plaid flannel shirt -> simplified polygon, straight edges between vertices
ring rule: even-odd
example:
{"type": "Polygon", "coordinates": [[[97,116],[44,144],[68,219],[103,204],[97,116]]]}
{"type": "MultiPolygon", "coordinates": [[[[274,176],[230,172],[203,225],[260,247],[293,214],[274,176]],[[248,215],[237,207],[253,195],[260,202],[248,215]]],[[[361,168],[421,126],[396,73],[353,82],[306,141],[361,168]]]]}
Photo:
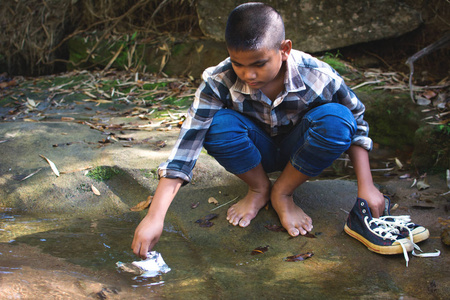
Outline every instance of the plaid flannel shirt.
{"type": "Polygon", "coordinates": [[[206,69],[202,76],[203,81],[196,92],[194,101],[188,111],[186,119],[183,124],[177,141],[167,161],[159,166],[158,173],[160,177],[180,178],[189,183],[192,177],[192,171],[202,148],[205,135],[212,121],[214,114],[221,109],[232,109],[246,115],[260,125],[269,135],[274,136],[288,132],[294,126],[300,122],[305,113],[313,108],[323,104],[332,102],[339,103],[349,108],[355,117],[357,124],[357,131],[351,142],[368,150],[372,149],[372,141],[368,136],[369,126],[363,118],[365,107],[349,87],[348,88],[339,74],[327,64],[303,52],[292,50],[287,61],[287,65],[284,83],[286,88],[273,102],[259,90],[254,90],[238,78],[233,70],[229,57],[216,66],[206,69]]]}

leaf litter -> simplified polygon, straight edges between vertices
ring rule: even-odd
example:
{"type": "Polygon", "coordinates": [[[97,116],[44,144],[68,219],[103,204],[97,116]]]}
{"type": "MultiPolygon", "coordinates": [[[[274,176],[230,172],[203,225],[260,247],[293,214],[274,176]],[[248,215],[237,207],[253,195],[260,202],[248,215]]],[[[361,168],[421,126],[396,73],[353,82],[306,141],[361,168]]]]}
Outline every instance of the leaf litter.
{"type": "Polygon", "coordinates": [[[312,257],[315,254],[312,252],[306,252],[308,253],[299,254],[287,257],[283,260],[287,262],[292,262],[303,261],[307,259],[312,257]]]}
{"type": "Polygon", "coordinates": [[[38,155],[41,157],[47,161],[47,162],[50,166],[55,175],[58,177],[60,176],[60,174],[55,164],[50,160],[46,157],[42,155],[38,155]]]}
{"type": "Polygon", "coordinates": [[[137,204],[137,205],[129,209],[132,211],[141,211],[148,208],[150,205],[152,201],[153,197],[151,194],[150,197],[149,195],[145,201],[142,201],[137,204]]]}
{"type": "Polygon", "coordinates": [[[196,220],[195,223],[198,223],[200,227],[211,227],[215,224],[210,220],[217,218],[218,216],[218,214],[212,213],[207,215],[203,218],[196,220]]]}
{"type": "Polygon", "coordinates": [[[269,245],[265,245],[267,246],[262,246],[258,247],[253,250],[252,250],[250,254],[253,255],[263,254],[268,251],[269,247],[269,245]]]}

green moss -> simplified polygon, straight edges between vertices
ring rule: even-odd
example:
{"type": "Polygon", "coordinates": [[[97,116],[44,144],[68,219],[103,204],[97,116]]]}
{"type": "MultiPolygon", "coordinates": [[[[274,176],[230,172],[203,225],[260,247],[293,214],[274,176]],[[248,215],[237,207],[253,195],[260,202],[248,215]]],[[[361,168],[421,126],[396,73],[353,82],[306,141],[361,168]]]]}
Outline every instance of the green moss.
{"type": "Polygon", "coordinates": [[[342,75],[347,73],[349,72],[349,68],[347,64],[339,57],[343,57],[342,56],[338,50],[335,54],[328,52],[322,57],[321,56],[321,60],[325,62],[335,69],[338,73],[342,75]]]}
{"type": "Polygon", "coordinates": [[[411,102],[407,94],[395,94],[388,91],[380,90],[374,90],[373,87],[365,87],[355,91],[358,96],[366,106],[366,112],[364,118],[369,124],[370,131],[369,135],[375,143],[395,149],[405,149],[412,148],[414,144],[414,133],[419,128],[421,116],[419,107],[411,102]]]}
{"type": "Polygon", "coordinates": [[[161,82],[157,83],[147,83],[143,85],[143,89],[146,90],[153,90],[159,88],[163,88],[167,87],[167,82],[161,82]]]}
{"type": "Polygon", "coordinates": [[[438,173],[443,172],[450,167],[450,142],[449,135],[436,126],[430,125],[425,125],[417,130],[415,134],[415,145],[411,163],[421,172],[425,172],[438,173]]]}
{"type": "Polygon", "coordinates": [[[181,98],[173,97],[167,97],[161,102],[164,104],[180,106],[189,106],[192,104],[193,98],[191,97],[185,97],[181,98]]]}
{"type": "Polygon", "coordinates": [[[97,181],[105,181],[111,179],[112,177],[121,173],[121,170],[118,169],[113,167],[107,167],[101,166],[93,169],[88,172],[87,176],[97,181]]]}

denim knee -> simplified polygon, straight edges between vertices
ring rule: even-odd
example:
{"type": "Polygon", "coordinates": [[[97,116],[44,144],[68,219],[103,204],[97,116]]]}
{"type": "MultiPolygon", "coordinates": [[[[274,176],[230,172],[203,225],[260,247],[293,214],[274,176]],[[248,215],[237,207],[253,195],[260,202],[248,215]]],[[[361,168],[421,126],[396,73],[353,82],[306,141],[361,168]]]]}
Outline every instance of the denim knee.
{"type": "Polygon", "coordinates": [[[257,166],[261,160],[261,155],[249,136],[249,120],[244,117],[237,112],[227,109],[222,109],[215,114],[211,125],[206,134],[204,146],[209,155],[213,156],[226,170],[234,174],[241,174],[257,166]]]}
{"type": "Polygon", "coordinates": [[[300,171],[310,176],[317,176],[345,151],[350,147],[353,135],[356,133],[357,128],[356,121],[351,112],[348,108],[340,104],[334,103],[329,103],[318,107],[312,110],[305,115],[300,125],[302,128],[303,136],[299,138],[297,145],[296,150],[291,157],[291,163],[300,171]]]}

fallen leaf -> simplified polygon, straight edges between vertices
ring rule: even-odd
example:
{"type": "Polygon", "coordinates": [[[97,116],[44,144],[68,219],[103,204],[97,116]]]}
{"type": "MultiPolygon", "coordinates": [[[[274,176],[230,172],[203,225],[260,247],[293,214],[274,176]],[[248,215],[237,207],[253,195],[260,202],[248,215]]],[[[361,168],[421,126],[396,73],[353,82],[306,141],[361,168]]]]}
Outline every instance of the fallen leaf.
{"type": "Polygon", "coordinates": [[[417,182],[417,189],[420,190],[424,190],[430,187],[429,183],[428,185],[427,182],[425,180],[421,180],[417,182]]]}
{"type": "Polygon", "coordinates": [[[271,231],[278,232],[286,231],[287,230],[283,227],[275,224],[273,225],[265,225],[264,227],[271,231]]]}
{"type": "Polygon", "coordinates": [[[436,96],[437,95],[434,91],[430,90],[427,90],[422,93],[422,94],[425,98],[430,99],[436,96]]]}
{"type": "Polygon", "coordinates": [[[214,225],[214,223],[210,221],[218,216],[218,214],[211,213],[213,214],[209,214],[203,218],[196,220],[195,223],[198,223],[200,227],[210,227],[214,225]]]}
{"type": "Polygon", "coordinates": [[[303,236],[310,238],[316,238],[316,236],[315,235],[308,232],[304,235],[303,236]]]}
{"type": "Polygon", "coordinates": [[[13,177],[14,179],[19,181],[23,181],[38,173],[42,168],[39,168],[38,170],[30,174],[26,175],[18,175],[13,177]]]}
{"type": "Polygon", "coordinates": [[[98,196],[102,195],[101,194],[97,188],[93,185],[91,183],[91,188],[94,194],[98,196]]]}
{"type": "Polygon", "coordinates": [[[446,226],[450,227],[450,219],[446,219],[439,217],[438,216],[438,221],[442,226],[446,226]]]}
{"type": "Polygon", "coordinates": [[[314,255],[313,252],[306,252],[308,253],[293,255],[294,256],[289,256],[284,259],[285,261],[289,262],[293,262],[302,261],[312,257],[314,255]]]}
{"type": "Polygon", "coordinates": [[[411,178],[411,175],[409,174],[404,174],[400,176],[399,175],[399,179],[406,179],[411,178]]]}
{"type": "Polygon", "coordinates": [[[135,206],[129,209],[132,211],[141,211],[148,208],[150,205],[152,201],[153,195],[152,197],[151,195],[146,198],[148,199],[139,203],[135,206]]]}
{"type": "Polygon", "coordinates": [[[196,208],[199,206],[200,202],[195,202],[197,203],[192,203],[191,205],[191,209],[195,209],[196,208]]]}
{"type": "Polygon", "coordinates": [[[61,121],[74,121],[75,119],[76,118],[70,117],[61,117],[61,121]]]}
{"type": "Polygon", "coordinates": [[[447,169],[446,174],[446,180],[448,188],[450,189],[450,169],[447,169]]]}
{"type": "Polygon", "coordinates": [[[253,250],[252,249],[251,255],[254,255],[263,254],[268,251],[269,245],[268,245],[264,247],[258,247],[253,250]]]}
{"type": "Polygon", "coordinates": [[[220,204],[219,203],[214,197],[210,197],[208,200],[208,203],[212,203],[216,205],[220,204]]]}
{"type": "Polygon", "coordinates": [[[44,156],[42,155],[38,155],[47,161],[55,175],[59,177],[60,175],[60,174],[55,164],[50,160],[44,156]]]}
{"type": "Polygon", "coordinates": [[[159,141],[157,141],[156,144],[157,147],[164,148],[166,146],[166,142],[161,140],[159,141]]]}
{"type": "Polygon", "coordinates": [[[430,205],[421,205],[417,204],[419,205],[412,205],[411,208],[418,209],[426,210],[430,209],[434,209],[437,207],[430,205]]]}
{"type": "Polygon", "coordinates": [[[441,233],[441,237],[440,235],[441,239],[442,243],[443,243],[448,246],[450,246],[450,229],[448,228],[444,229],[441,233]]]}
{"type": "Polygon", "coordinates": [[[304,235],[299,234],[298,236],[290,236],[289,239],[300,237],[315,238],[317,238],[315,235],[308,232],[304,235]]]}
{"type": "Polygon", "coordinates": [[[217,214],[211,213],[213,214],[208,214],[207,217],[206,215],[204,219],[208,221],[214,219],[218,217],[218,214],[217,214]]]}
{"type": "Polygon", "coordinates": [[[399,169],[403,169],[403,165],[400,160],[396,157],[395,160],[395,162],[399,169]]]}
{"type": "Polygon", "coordinates": [[[4,82],[0,83],[0,89],[4,89],[8,87],[17,85],[16,79],[15,81],[13,78],[13,80],[6,82],[4,82]]]}
{"type": "Polygon", "coordinates": [[[203,227],[210,227],[214,225],[214,223],[210,221],[206,220],[204,220],[198,224],[200,225],[198,226],[203,227]]]}
{"type": "Polygon", "coordinates": [[[60,174],[65,174],[77,172],[82,171],[88,170],[93,168],[93,166],[86,166],[88,167],[84,167],[68,171],[61,171],[60,174]]]}

